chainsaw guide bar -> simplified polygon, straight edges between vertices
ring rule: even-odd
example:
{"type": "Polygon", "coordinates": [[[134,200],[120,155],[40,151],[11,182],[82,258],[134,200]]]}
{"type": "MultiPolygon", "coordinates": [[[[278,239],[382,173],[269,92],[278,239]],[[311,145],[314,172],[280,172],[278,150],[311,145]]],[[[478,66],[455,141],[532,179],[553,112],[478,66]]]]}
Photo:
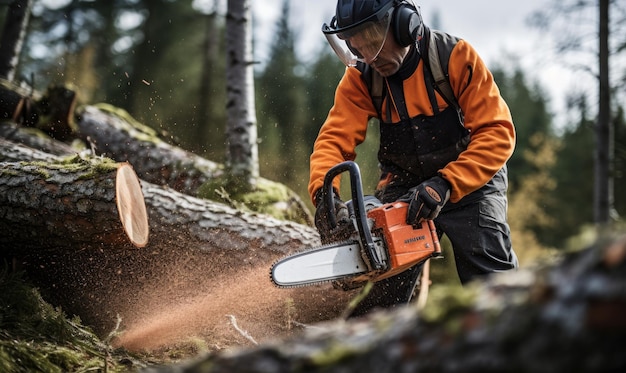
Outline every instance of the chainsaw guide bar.
{"type": "MultiPolygon", "coordinates": [[[[361,249],[358,241],[348,241],[326,245],[296,253],[280,259],[273,264],[270,270],[270,278],[274,285],[284,288],[297,287],[327,283],[336,280],[341,280],[369,272],[368,268],[361,255],[361,249]]],[[[374,239],[376,245],[382,245],[381,239],[374,239]]]]}

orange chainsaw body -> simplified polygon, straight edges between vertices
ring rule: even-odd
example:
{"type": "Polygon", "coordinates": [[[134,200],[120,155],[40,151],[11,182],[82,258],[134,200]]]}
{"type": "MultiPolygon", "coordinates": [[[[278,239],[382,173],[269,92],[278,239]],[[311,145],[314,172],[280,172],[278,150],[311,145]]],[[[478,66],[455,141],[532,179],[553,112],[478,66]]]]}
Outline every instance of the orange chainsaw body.
{"type": "Polygon", "coordinates": [[[368,210],[367,217],[374,220],[373,229],[377,235],[382,235],[384,239],[388,255],[389,269],[374,279],[378,281],[399,273],[431,257],[437,257],[441,255],[441,248],[434,224],[432,220],[425,220],[417,228],[406,223],[408,204],[404,202],[393,202],[368,210]]]}

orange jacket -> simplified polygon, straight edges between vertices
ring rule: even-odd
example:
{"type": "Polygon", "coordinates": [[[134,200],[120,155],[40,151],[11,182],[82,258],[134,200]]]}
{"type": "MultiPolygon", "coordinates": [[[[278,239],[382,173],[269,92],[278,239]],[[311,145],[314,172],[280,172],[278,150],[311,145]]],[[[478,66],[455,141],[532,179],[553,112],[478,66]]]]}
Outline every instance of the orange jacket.
{"type": "MultiPolygon", "coordinates": [[[[509,109],[502,97],[492,75],[473,47],[464,40],[460,40],[451,52],[448,69],[450,83],[459,104],[464,114],[466,128],[470,130],[471,140],[466,150],[460,154],[459,158],[445,166],[439,173],[452,185],[450,201],[455,202],[486,184],[505,164],[513,152],[515,144],[515,131],[509,109]]],[[[336,90],[334,104],[316,139],[310,161],[310,178],[308,190],[313,202],[315,194],[322,185],[325,174],[333,166],[346,160],[352,160],[356,158],[355,148],[365,140],[368,119],[377,115],[367,87],[361,77],[360,71],[354,67],[348,67],[336,90]]],[[[434,114],[428,96],[424,80],[423,61],[420,61],[415,72],[403,82],[407,110],[410,118],[421,114],[430,116],[434,114]]],[[[447,106],[445,101],[437,92],[437,99],[440,110],[444,110],[447,106]]],[[[394,123],[400,120],[396,110],[391,115],[394,123]]],[[[335,187],[339,190],[339,177],[335,181],[335,187]]],[[[382,104],[383,111],[387,104],[382,104]]]]}

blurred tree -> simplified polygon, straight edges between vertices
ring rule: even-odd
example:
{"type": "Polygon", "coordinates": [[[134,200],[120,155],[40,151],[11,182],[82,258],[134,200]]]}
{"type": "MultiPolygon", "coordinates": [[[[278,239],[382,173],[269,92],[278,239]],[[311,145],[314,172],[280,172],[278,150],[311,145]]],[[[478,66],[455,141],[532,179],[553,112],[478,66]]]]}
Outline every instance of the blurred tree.
{"type": "Polygon", "coordinates": [[[246,192],[251,191],[255,185],[259,175],[256,116],[255,107],[253,63],[252,59],[251,10],[249,0],[229,0],[226,18],[227,55],[227,111],[228,115],[226,132],[227,136],[227,157],[226,168],[231,181],[229,187],[246,192]]]}
{"type": "MultiPolygon", "coordinates": [[[[226,58],[224,54],[225,38],[224,25],[219,21],[223,19],[218,13],[218,1],[216,0],[210,9],[205,12],[206,27],[203,48],[202,74],[200,80],[200,87],[198,99],[198,103],[200,122],[197,129],[197,138],[204,142],[210,139],[223,139],[225,135],[225,127],[219,124],[225,123],[225,97],[226,83],[224,77],[226,58]]],[[[222,142],[214,141],[210,147],[201,146],[202,155],[218,160],[226,154],[225,147],[222,142]]]]}
{"type": "Polygon", "coordinates": [[[15,77],[16,71],[29,21],[32,4],[32,0],[14,0],[8,4],[5,20],[0,38],[0,77],[4,78],[9,81],[13,81],[15,77]]]}
{"type": "Polygon", "coordinates": [[[166,0],[145,1],[146,17],[140,28],[143,39],[136,47],[129,51],[133,58],[125,97],[132,105],[130,111],[139,121],[164,132],[170,142],[178,143],[183,147],[192,151],[198,151],[204,146],[211,146],[202,139],[197,139],[198,126],[206,124],[200,120],[198,100],[204,52],[203,48],[205,36],[205,19],[192,6],[192,0],[174,2],[166,0]]]}
{"type": "Polygon", "coordinates": [[[546,94],[537,86],[528,86],[526,74],[518,67],[510,74],[501,67],[494,67],[492,72],[503,96],[510,108],[516,129],[516,149],[508,162],[510,184],[512,189],[517,188],[523,179],[537,171],[533,163],[528,161],[525,152],[529,151],[536,153],[543,144],[532,140],[534,135],[541,134],[543,138],[554,137],[551,115],[547,110],[546,94]]]}
{"type": "Polygon", "coordinates": [[[307,111],[307,103],[304,76],[297,70],[302,67],[297,58],[294,41],[294,36],[289,24],[289,0],[283,0],[281,15],[277,21],[276,30],[271,46],[270,56],[264,69],[258,76],[257,95],[259,103],[259,114],[260,150],[263,155],[263,160],[260,165],[263,174],[270,178],[282,181],[301,195],[305,194],[309,174],[302,171],[308,167],[308,156],[310,152],[310,144],[306,143],[304,129],[308,124],[310,117],[307,111]]]}
{"type": "Polygon", "coordinates": [[[626,216],[626,193],[623,192],[626,191],[626,115],[624,110],[624,106],[620,105],[617,110],[613,120],[615,137],[615,165],[614,170],[615,190],[616,190],[614,203],[619,216],[626,216]]]}
{"type": "Polygon", "coordinates": [[[342,77],[346,66],[340,61],[328,45],[324,44],[320,52],[317,59],[313,61],[307,69],[306,80],[307,105],[309,114],[309,120],[305,123],[304,136],[304,140],[309,146],[310,152],[321,126],[323,124],[334,101],[334,95],[337,85],[342,77]]]}
{"type": "Polygon", "coordinates": [[[609,69],[611,60],[624,52],[626,40],[624,35],[626,8],[624,1],[601,0],[592,2],[573,0],[569,1],[555,1],[535,13],[531,18],[532,24],[546,30],[550,28],[556,29],[561,36],[556,47],[559,57],[563,58],[563,64],[587,72],[596,80],[598,89],[597,102],[597,116],[594,128],[595,143],[594,170],[594,222],[601,226],[618,217],[614,209],[614,136],[611,123],[613,106],[612,91],[621,89],[623,94],[625,80],[611,75],[609,69]],[[598,65],[578,64],[581,59],[576,55],[587,54],[591,51],[598,65]],[[590,22],[589,15],[597,12],[597,18],[590,22]],[[609,14],[617,14],[613,21],[609,18],[609,14]],[[594,25],[597,32],[592,32],[594,25]]]}

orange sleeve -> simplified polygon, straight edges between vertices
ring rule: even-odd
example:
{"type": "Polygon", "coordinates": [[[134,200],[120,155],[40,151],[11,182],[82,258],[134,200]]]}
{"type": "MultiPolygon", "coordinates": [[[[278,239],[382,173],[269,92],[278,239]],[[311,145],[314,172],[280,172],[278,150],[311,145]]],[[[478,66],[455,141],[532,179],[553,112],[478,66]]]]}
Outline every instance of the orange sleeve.
{"type": "Polygon", "coordinates": [[[471,45],[461,39],[450,54],[449,69],[450,82],[465,117],[465,127],[469,129],[471,134],[471,140],[466,150],[460,154],[459,158],[445,166],[440,172],[443,177],[451,183],[452,189],[450,201],[457,202],[466,195],[478,189],[487,183],[505,164],[512,154],[515,146],[515,131],[509,108],[501,96],[492,75],[471,45]]]}
{"type": "MultiPolygon", "coordinates": [[[[310,178],[308,186],[308,191],[313,202],[316,191],[322,187],[324,178],[328,170],[335,165],[347,160],[354,160],[356,157],[355,148],[365,140],[368,120],[377,115],[367,88],[361,77],[360,71],[353,67],[348,67],[338,85],[335,93],[334,104],[321,128],[314,145],[313,151],[310,157],[310,178]]],[[[339,190],[339,177],[334,182],[335,188],[339,190]]]]}

